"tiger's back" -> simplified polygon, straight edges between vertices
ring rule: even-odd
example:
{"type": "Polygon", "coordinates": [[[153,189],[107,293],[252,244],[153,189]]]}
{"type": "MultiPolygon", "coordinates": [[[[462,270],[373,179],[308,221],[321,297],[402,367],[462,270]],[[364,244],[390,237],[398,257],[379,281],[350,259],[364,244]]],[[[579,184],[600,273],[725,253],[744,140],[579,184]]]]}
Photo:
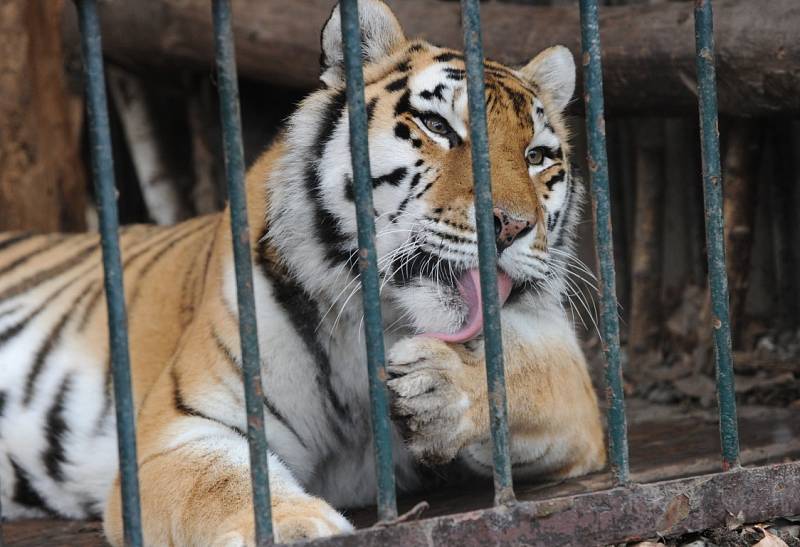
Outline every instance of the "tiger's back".
{"type": "MultiPolygon", "coordinates": [[[[101,515],[105,498],[118,468],[106,308],[99,236],[95,234],[67,235],[37,235],[9,233],[0,235],[0,459],[3,514],[9,518],[49,515],[77,518],[101,515]]],[[[137,407],[158,375],[169,362],[199,302],[206,268],[220,215],[209,215],[171,227],[135,226],[123,229],[120,236],[128,317],[134,400],[137,407]]]]}

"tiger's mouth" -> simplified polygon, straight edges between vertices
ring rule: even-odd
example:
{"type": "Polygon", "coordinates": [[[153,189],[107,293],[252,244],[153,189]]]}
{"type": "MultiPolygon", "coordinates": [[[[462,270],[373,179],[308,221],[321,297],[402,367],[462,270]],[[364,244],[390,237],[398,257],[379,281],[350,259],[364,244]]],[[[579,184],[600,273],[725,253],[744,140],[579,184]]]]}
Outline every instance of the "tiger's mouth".
{"type": "MultiPolygon", "coordinates": [[[[444,305],[461,319],[450,327],[422,329],[422,334],[438,338],[446,342],[463,343],[471,340],[481,335],[484,325],[483,320],[484,304],[481,292],[479,271],[477,267],[450,260],[418,248],[410,255],[397,259],[394,265],[392,278],[395,285],[399,287],[405,287],[415,284],[415,282],[433,284],[442,298],[444,305]]],[[[497,288],[500,308],[506,303],[515,285],[510,275],[499,268],[497,274],[497,288]]]]}
{"type": "MultiPolygon", "coordinates": [[[[438,332],[426,333],[430,336],[452,343],[464,343],[477,337],[483,330],[483,303],[480,282],[480,274],[477,268],[471,268],[463,273],[457,283],[458,289],[468,309],[468,313],[465,321],[455,332],[447,333],[438,332]]],[[[497,285],[499,305],[501,309],[509,296],[513,287],[513,280],[504,272],[498,269],[497,276],[497,285]]]]}

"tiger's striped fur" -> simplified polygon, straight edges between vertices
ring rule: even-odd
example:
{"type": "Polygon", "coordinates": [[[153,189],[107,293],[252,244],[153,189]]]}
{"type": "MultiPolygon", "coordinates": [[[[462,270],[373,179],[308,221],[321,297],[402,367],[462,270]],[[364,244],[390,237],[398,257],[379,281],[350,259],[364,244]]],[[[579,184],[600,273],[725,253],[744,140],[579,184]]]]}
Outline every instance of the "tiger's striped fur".
{"type": "MultiPolygon", "coordinates": [[[[356,268],[357,251],[338,13],[335,9],[323,32],[323,87],[304,100],[278,139],[248,172],[247,187],[263,380],[275,529],[280,540],[322,536],[353,529],[336,509],[371,503],[375,496],[366,370],[356,268]]],[[[398,486],[407,492],[425,485],[421,464],[457,461],[474,474],[492,473],[482,340],[448,343],[421,333],[457,331],[469,311],[457,289],[457,275],[477,265],[463,60],[460,53],[405,39],[395,18],[381,1],[361,1],[361,9],[378,250],[395,425],[395,458],[398,486]]],[[[229,221],[226,213],[199,218],[170,228],[135,226],[121,232],[137,423],[144,538],[151,545],[252,545],[254,540],[229,221]]],[[[573,476],[601,468],[606,462],[597,404],[575,334],[561,303],[582,191],[570,168],[568,136],[561,115],[574,90],[574,63],[565,48],[550,48],[519,71],[486,61],[494,205],[528,227],[501,251],[497,264],[514,283],[502,313],[514,470],[517,476],[573,476]]],[[[106,533],[114,546],[123,543],[106,320],[98,237],[94,236],[0,235],[0,479],[3,511],[7,517],[54,515],[78,518],[104,514],[106,533]]]]}

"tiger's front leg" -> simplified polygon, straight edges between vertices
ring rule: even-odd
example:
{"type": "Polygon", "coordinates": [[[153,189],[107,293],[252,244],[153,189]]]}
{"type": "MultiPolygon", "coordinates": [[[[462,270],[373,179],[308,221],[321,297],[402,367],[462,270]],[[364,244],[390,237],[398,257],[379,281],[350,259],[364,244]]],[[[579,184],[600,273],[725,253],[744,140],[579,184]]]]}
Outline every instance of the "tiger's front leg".
{"type": "Polygon", "coordinates": [[[480,378],[485,369],[467,364],[462,356],[467,350],[430,337],[418,336],[397,342],[390,350],[387,370],[390,378],[387,383],[392,401],[392,415],[411,451],[420,461],[429,464],[443,464],[452,460],[463,447],[476,439],[483,416],[487,416],[485,379],[480,378]]]}
{"type": "MultiPolygon", "coordinates": [[[[142,522],[145,545],[206,545],[224,547],[255,546],[255,527],[246,442],[220,435],[213,448],[201,440],[191,441],[179,448],[145,461],[140,472],[142,522]]],[[[323,500],[306,494],[280,460],[272,456],[268,459],[274,533],[276,542],[289,542],[338,534],[354,530],[348,521],[323,500]]],[[[115,546],[124,545],[119,483],[117,478],[112,489],[104,516],[104,529],[109,542],[115,546]]]]}
{"type": "MultiPolygon", "coordinates": [[[[574,340],[538,334],[524,314],[503,312],[504,359],[511,440],[510,451],[515,476],[537,476],[562,477],[580,475],[605,466],[605,449],[597,402],[581,352],[574,340]]],[[[433,337],[418,336],[400,341],[391,348],[388,367],[393,416],[413,454],[423,462],[431,464],[446,463],[459,456],[477,472],[491,474],[492,456],[486,375],[483,344],[477,341],[466,344],[449,344],[433,337]]]]}
{"type": "MultiPolygon", "coordinates": [[[[220,394],[216,394],[217,407],[202,404],[204,399],[213,400],[208,389],[194,391],[188,376],[177,388],[175,375],[163,374],[143,406],[139,419],[139,473],[143,535],[145,545],[186,545],[245,546],[255,545],[255,527],[250,472],[248,443],[241,430],[217,410],[221,408],[242,408],[242,400],[220,400],[220,394]]],[[[269,453],[269,478],[273,528],[276,541],[285,542],[321,537],[352,531],[352,525],[326,502],[305,492],[290,470],[281,460],[269,453]]],[[[120,485],[117,477],[109,495],[104,516],[104,530],[112,546],[123,545],[123,520],[120,502],[120,485]]]]}

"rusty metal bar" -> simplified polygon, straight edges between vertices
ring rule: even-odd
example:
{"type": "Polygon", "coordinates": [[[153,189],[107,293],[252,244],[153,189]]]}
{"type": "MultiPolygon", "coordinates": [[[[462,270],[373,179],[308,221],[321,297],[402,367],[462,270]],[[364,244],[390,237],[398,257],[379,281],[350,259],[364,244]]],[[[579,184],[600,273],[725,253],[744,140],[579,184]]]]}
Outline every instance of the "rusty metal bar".
{"type": "Polygon", "coordinates": [[[242,142],[238,87],[232,29],[230,0],[212,0],[217,75],[220,100],[220,110],[223,133],[223,146],[229,201],[239,321],[239,328],[247,421],[247,437],[249,448],[256,542],[260,546],[270,545],[272,541],[272,526],[268,466],[268,448],[265,430],[263,396],[256,315],[253,288],[250,233],[248,224],[244,175],[244,158],[242,142]]]}
{"type": "Polygon", "coordinates": [[[509,435],[500,316],[500,308],[497,286],[497,254],[495,238],[485,99],[484,61],[481,34],[479,4],[478,0],[462,0],[462,20],[467,83],[476,224],[478,237],[480,283],[483,305],[485,359],[488,388],[490,422],[493,445],[493,467],[496,505],[513,503],[514,497],[509,449],[509,435]]]}
{"type": "Polygon", "coordinates": [[[134,410],[128,341],[126,310],[118,232],[119,228],[113,161],[103,62],[101,36],[96,0],[77,0],[76,4],[81,32],[81,45],[91,158],[91,166],[99,216],[106,300],[108,316],[109,342],[115,406],[123,519],[123,533],[125,545],[140,546],[144,542],[142,538],[134,410]]]}
{"type": "Polygon", "coordinates": [[[717,105],[713,19],[711,0],[696,0],[694,13],[695,19],[696,56],[702,153],[703,186],[709,282],[711,297],[716,377],[723,469],[727,470],[739,465],[739,447],[729,308],[729,299],[724,242],[723,197],[717,105]]]}
{"type": "Polygon", "coordinates": [[[599,269],[601,312],[600,319],[606,363],[605,374],[606,386],[609,457],[615,479],[619,485],[628,482],[629,476],[627,431],[620,355],[619,332],[615,278],[608,166],[606,144],[602,72],[598,6],[597,0],[580,0],[581,36],[583,59],[587,141],[596,246],[599,269]]]}
{"type": "Polygon", "coordinates": [[[357,0],[342,0],[340,4],[346,80],[350,143],[359,248],[359,269],[361,278],[373,439],[378,492],[377,497],[378,516],[380,521],[387,521],[397,517],[397,511],[392,451],[392,427],[389,417],[388,395],[384,381],[386,377],[384,345],[375,236],[374,214],[368,144],[368,124],[365,103],[360,33],[357,0]]]}

